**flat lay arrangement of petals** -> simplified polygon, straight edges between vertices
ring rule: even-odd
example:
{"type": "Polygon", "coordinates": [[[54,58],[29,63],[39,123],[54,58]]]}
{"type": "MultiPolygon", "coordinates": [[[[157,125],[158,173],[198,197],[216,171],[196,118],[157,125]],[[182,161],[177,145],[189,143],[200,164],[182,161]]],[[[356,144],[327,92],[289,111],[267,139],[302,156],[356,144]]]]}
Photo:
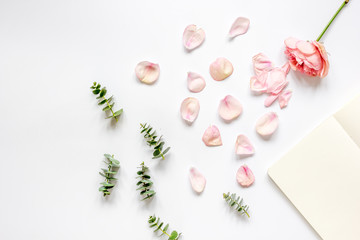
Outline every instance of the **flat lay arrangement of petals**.
{"type": "MultiPolygon", "coordinates": [[[[267,94],[264,102],[265,108],[270,106],[277,100],[281,109],[288,105],[293,93],[292,89],[286,89],[289,82],[286,77],[291,69],[304,73],[310,76],[322,78],[326,77],[329,71],[329,60],[324,45],[319,42],[321,38],[338,14],[350,0],[345,0],[316,41],[305,41],[290,37],[285,40],[285,54],[288,61],[282,65],[275,66],[273,62],[263,53],[256,54],[252,59],[254,75],[250,79],[250,89],[258,95],[267,94]]],[[[171,147],[164,148],[165,143],[162,137],[148,123],[140,124],[140,132],[146,143],[151,149],[152,153],[149,157],[153,159],[165,159],[171,147]]],[[[105,179],[101,184],[99,190],[104,197],[109,197],[119,179],[115,178],[120,167],[120,161],[114,158],[114,155],[106,154],[104,163],[108,166],[98,173],[105,179]]],[[[228,123],[239,117],[243,111],[243,106],[237,98],[231,95],[226,95],[220,102],[217,109],[219,117],[228,123]]],[[[136,173],[136,185],[142,200],[152,199],[156,193],[153,187],[153,182],[149,172],[149,168],[142,162],[136,173]]],[[[276,112],[267,112],[258,119],[255,124],[255,129],[258,135],[265,139],[270,138],[279,127],[279,119],[276,112]]],[[[160,73],[160,65],[147,61],[142,61],[135,66],[135,74],[140,82],[151,85],[158,80],[160,73]]],[[[97,95],[98,105],[104,105],[103,111],[108,113],[108,118],[113,118],[117,122],[124,110],[113,111],[113,97],[106,98],[107,89],[95,81],[91,87],[93,95],[97,95]]],[[[184,48],[190,51],[200,46],[205,40],[205,31],[193,24],[187,26],[184,31],[182,40],[184,48]]],[[[210,64],[209,71],[212,78],[216,81],[222,81],[232,75],[234,68],[231,62],[224,57],[220,57],[210,64]]],[[[182,102],[180,108],[181,118],[190,125],[197,119],[200,109],[199,99],[192,97],[187,97],[182,102]]],[[[255,153],[255,149],[248,137],[243,134],[239,134],[236,139],[235,146],[235,155],[241,157],[250,157],[255,153]]],[[[149,227],[161,232],[161,236],[166,236],[170,240],[175,240],[180,238],[182,234],[176,231],[168,232],[169,224],[165,224],[154,215],[148,218],[149,227]]],[[[211,125],[203,132],[202,141],[207,146],[223,146],[221,135],[218,126],[211,125]]],[[[254,183],[255,177],[251,169],[245,163],[236,171],[236,180],[241,187],[249,187],[254,183]]],[[[206,82],[203,76],[194,72],[187,72],[187,89],[193,93],[198,93],[204,90],[206,82]]],[[[203,174],[192,166],[189,171],[190,184],[194,192],[203,193],[207,182],[203,174]]],[[[240,215],[249,215],[249,206],[243,204],[243,199],[235,194],[223,193],[223,197],[230,207],[234,207],[240,215]]],[[[249,28],[250,20],[244,17],[238,17],[233,23],[229,32],[229,37],[233,38],[246,33],[249,28]]]]}

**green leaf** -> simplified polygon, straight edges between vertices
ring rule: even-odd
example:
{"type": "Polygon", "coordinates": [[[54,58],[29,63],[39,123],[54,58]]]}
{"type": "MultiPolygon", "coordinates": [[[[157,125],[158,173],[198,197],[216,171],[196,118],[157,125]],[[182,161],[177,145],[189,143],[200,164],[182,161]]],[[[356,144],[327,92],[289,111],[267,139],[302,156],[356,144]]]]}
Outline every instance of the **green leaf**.
{"type": "Polygon", "coordinates": [[[170,147],[169,147],[165,149],[162,154],[165,155],[170,149],[170,147]]]}
{"type": "Polygon", "coordinates": [[[105,182],[101,182],[103,183],[99,183],[101,184],[105,187],[110,187],[108,186],[112,187],[116,185],[114,184],[105,182]]]}
{"type": "Polygon", "coordinates": [[[102,105],[106,103],[106,99],[103,100],[98,103],[98,105],[102,105]]]}
{"type": "Polygon", "coordinates": [[[151,190],[148,191],[143,193],[143,195],[150,195],[155,193],[155,191],[151,190]]]}
{"type": "Polygon", "coordinates": [[[175,231],[173,231],[170,236],[169,239],[173,240],[177,238],[178,237],[178,233],[175,231]]]}
{"type": "Polygon", "coordinates": [[[115,117],[119,116],[123,113],[123,109],[119,109],[121,110],[116,111],[114,114],[115,117]]]}
{"type": "Polygon", "coordinates": [[[94,95],[95,94],[97,94],[101,91],[98,89],[96,89],[92,91],[94,95]]]}
{"type": "Polygon", "coordinates": [[[163,231],[166,232],[169,227],[169,224],[168,224],[164,227],[163,231]]]}
{"type": "Polygon", "coordinates": [[[101,89],[100,94],[100,95],[98,96],[103,97],[106,95],[107,91],[105,87],[101,89]]]}
{"type": "Polygon", "coordinates": [[[153,156],[156,157],[156,156],[160,155],[160,151],[161,150],[157,149],[153,152],[153,156]]]}

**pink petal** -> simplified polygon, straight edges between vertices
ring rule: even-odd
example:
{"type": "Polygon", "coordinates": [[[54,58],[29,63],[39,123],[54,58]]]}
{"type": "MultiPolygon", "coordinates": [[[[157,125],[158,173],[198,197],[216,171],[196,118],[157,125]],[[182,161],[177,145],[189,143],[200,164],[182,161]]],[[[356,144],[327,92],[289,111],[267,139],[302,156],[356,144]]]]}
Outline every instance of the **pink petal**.
{"type": "Polygon", "coordinates": [[[229,121],[230,121],[236,118],[242,113],[242,108],[243,110],[241,103],[234,97],[230,95],[228,95],[223,99],[221,100],[218,108],[218,112],[219,114],[224,120],[229,121]]]}
{"type": "Polygon", "coordinates": [[[212,125],[206,129],[203,135],[202,140],[205,144],[207,146],[221,146],[222,144],[221,136],[219,130],[215,125],[212,125]]]}
{"type": "Polygon", "coordinates": [[[255,151],[253,146],[248,138],[244,135],[238,135],[235,146],[235,151],[237,155],[242,156],[248,156],[254,154],[255,151]]]}
{"type": "Polygon", "coordinates": [[[284,72],[279,68],[276,68],[270,71],[266,82],[267,84],[267,91],[265,92],[275,95],[279,94],[288,83],[286,80],[286,73],[284,72]]]}
{"type": "Polygon", "coordinates": [[[262,53],[260,53],[256,55],[252,58],[254,69],[254,71],[257,76],[259,75],[264,71],[268,71],[272,69],[273,67],[273,63],[271,62],[267,56],[262,53]]]}
{"type": "Polygon", "coordinates": [[[247,165],[242,165],[238,170],[236,176],[237,182],[243,187],[248,187],[254,183],[255,179],[254,175],[250,168],[247,167],[247,165]]]}
{"type": "Polygon", "coordinates": [[[181,110],[181,115],[184,120],[189,123],[192,123],[197,118],[200,108],[199,102],[196,98],[190,97],[188,97],[182,102],[180,112],[181,110]]]}
{"type": "Polygon", "coordinates": [[[258,76],[253,76],[250,80],[250,89],[255,92],[266,92],[267,89],[266,82],[268,76],[268,72],[264,71],[258,76]]]}
{"type": "Polygon", "coordinates": [[[190,25],[186,27],[183,34],[183,44],[186,49],[191,50],[196,48],[202,44],[205,38],[205,33],[203,29],[199,28],[198,29],[196,25],[190,25]]]}
{"type": "Polygon", "coordinates": [[[279,95],[275,95],[271,94],[266,98],[264,103],[265,107],[267,107],[271,106],[276,99],[277,99],[279,95]]]}
{"type": "Polygon", "coordinates": [[[199,193],[203,192],[204,189],[206,185],[206,181],[205,177],[195,168],[193,166],[190,170],[190,182],[192,187],[195,192],[199,193]]]}
{"type": "Polygon", "coordinates": [[[311,55],[315,53],[316,53],[316,48],[312,43],[305,41],[299,41],[296,43],[296,47],[304,54],[307,55],[311,55]]]}
{"type": "Polygon", "coordinates": [[[135,72],[138,79],[142,82],[147,84],[151,84],[155,82],[159,77],[160,72],[160,68],[158,64],[155,64],[147,61],[143,61],[139,63],[138,63],[135,69],[135,72]]]}
{"type": "Polygon", "coordinates": [[[205,79],[200,75],[196,73],[190,72],[188,72],[187,81],[188,89],[192,92],[193,92],[197,93],[201,91],[205,88],[206,84],[205,79]]]}
{"type": "Polygon", "coordinates": [[[256,130],[258,134],[264,137],[268,137],[274,133],[278,127],[279,122],[277,114],[274,112],[269,112],[267,113],[257,120],[256,125],[256,130]]]}
{"type": "Polygon", "coordinates": [[[291,49],[296,49],[296,47],[297,49],[296,44],[299,40],[295,38],[291,37],[287,38],[284,42],[287,47],[291,49]]]}
{"type": "Polygon", "coordinates": [[[215,62],[213,62],[210,66],[210,74],[214,80],[219,81],[221,81],[225,79],[230,76],[233,72],[233,67],[230,61],[225,58],[221,57],[219,58],[217,58],[215,62]]]}
{"type": "Polygon", "coordinates": [[[279,95],[279,104],[281,109],[287,106],[289,101],[292,96],[292,90],[289,89],[284,91],[279,95]]]}
{"type": "Polygon", "coordinates": [[[243,17],[238,17],[232,25],[230,30],[229,32],[229,36],[232,38],[239,35],[245,34],[248,30],[250,22],[251,21],[247,18],[243,17]]]}
{"type": "Polygon", "coordinates": [[[289,62],[288,62],[284,64],[281,68],[281,69],[285,74],[289,74],[288,73],[290,70],[290,66],[289,62]]]}

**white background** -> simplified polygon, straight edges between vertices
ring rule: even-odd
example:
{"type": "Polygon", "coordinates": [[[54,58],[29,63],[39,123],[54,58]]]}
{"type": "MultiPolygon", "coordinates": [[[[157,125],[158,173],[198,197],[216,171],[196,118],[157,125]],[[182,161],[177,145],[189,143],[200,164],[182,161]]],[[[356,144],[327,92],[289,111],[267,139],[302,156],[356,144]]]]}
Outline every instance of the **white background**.
{"type": "Polygon", "coordinates": [[[294,93],[287,108],[280,110],[277,102],[267,110],[263,105],[265,96],[253,96],[249,89],[249,79],[253,75],[251,57],[260,52],[265,53],[279,66],[285,63],[283,39],[291,36],[306,40],[314,40],[340,5],[341,1],[318,0],[198,1],[190,0],[174,1],[66,0],[60,1],[0,0],[0,7],[0,190],[0,239],[158,239],[147,226],[148,216],[155,213],[170,224],[170,228],[183,232],[183,240],[206,239],[321,239],[268,177],[267,169],[319,123],[360,92],[359,69],[360,40],[359,23],[360,1],[350,1],[322,39],[330,56],[330,73],[324,80],[308,78],[291,71],[288,78],[294,93]],[[165,161],[151,160],[151,151],[139,133],[139,122],[149,122],[163,134],[171,150],[165,161]],[[125,112],[116,126],[106,119],[89,88],[93,81],[100,81],[116,99],[116,109],[123,107],[125,112]],[[104,199],[98,189],[102,178],[98,173],[101,167],[104,153],[114,154],[121,162],[118,184],[109,198],[104,199]],[[135,184],[136,167],[143,161],[150,167],[157,194],[152,202],[141,202],[135,184]],[[217,114],[218,102],[229,93],[242,101],[244,111],[241,117],[229,124],[224,123],[217,114]],[[266,142],[255,133],[254,124],[260,116],[270,110],[277,112],[280,119],[279,130],[266,142]],[[151,86],[141,84],[135,77],[134,70],[137,63],[144,60],[160,63],[161,73],[158,82],[151,86]],[[188,24],[196,24],[206,31],[206,40],[201,47],[188,54],[182,46],[182,32],[188,24]],[[212,81],[208,71],[209,64],[219,56],[227,57],[234,65],[234,74],[223,82],[212,81]],[[179,110],[182,100],[189,96],[197,97],[201,105],[199,117],[190,128],[181,120],[179,110]],[[222,192],[235,192],[242,196],[250,207],[251,218],[240,217],[223,202],[222,192]],[[233,152],[236,135],[245,133],[255,145],[256,153],[252,158],[238,159],[233,152]],[[211,124],[215,124],[220,128],[224,146],[208,149],[201,140],[202,133],[211,124]],[[192,191],[188,178],[189,166],[196,166],[207,178],[207,185],[203,194],[197,195],[192,191]],[[203,92],[196,94],[187,91],[185,74],[189,71],[198,72],[206,78],[207,85],[203,92]],[[256,179],[254,185],[247,189],[240,187],[235,180],[236,171],[243,164],[247,164],[254,172],[256,179]],[[248,17],[251,21],[248,33],[229,41],[227,34],[232,23],[239,16],[248,17]]]}

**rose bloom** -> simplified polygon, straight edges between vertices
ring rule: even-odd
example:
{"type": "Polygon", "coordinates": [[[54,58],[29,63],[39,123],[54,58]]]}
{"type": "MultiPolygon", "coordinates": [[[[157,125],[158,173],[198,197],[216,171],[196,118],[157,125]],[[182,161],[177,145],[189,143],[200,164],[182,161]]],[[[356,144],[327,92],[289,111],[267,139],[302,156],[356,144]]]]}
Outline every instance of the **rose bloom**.
{"type": "Polygon", "coordinates": [[[328,73],[329,68],[329,64],[327,54],[323,44],[316,41],[305,41],[290,37],[284,41],[286,48],[285,53],[289,61],[291,68],[296,71],[296,70],[311,76],[317,76],[321,78],[325,77],[328,73]]]}

